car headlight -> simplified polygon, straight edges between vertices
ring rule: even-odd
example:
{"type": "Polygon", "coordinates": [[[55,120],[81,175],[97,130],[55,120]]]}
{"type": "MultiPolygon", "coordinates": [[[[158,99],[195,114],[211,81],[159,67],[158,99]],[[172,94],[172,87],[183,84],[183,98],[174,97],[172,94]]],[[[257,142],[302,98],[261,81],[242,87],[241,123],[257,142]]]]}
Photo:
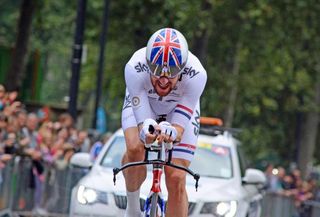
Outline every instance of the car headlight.
{"type": "Polygon", "coordinates": [[[88,204],[101,203],[108,204],[107,197],[107,193],[98,191],[91,188],[88,188],[82,185],[80,185],[77,192],[77,199],[80,204],[88,204]]]}
{"type": "Polygon", "coordinates": [[[204,204],[200,212],[202,214],[213,214],[213,216],[218,217],[234,217],[236,213],[237,209],[237,202],[235,201],[229,201],[227,202],[209,202],[204,204]]]}

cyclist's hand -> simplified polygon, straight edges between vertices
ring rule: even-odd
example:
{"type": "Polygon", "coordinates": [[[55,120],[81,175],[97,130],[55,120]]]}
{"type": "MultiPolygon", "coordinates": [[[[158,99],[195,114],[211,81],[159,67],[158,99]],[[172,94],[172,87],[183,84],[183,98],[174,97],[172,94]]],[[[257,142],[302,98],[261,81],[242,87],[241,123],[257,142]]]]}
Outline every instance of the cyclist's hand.
{"type": "Polygon", "coordinates": [[[157,133],[156,133],[158,128],[159,128],[156,121],[152,119],[146,119],[143,123],[142,128],[140,131],[140,137],[141,141],[145,144],[146,147],[150,147],[153,142],[154,142],[157,137],[157,133]]]}
{"type": "Polygon", "coordinates": [[[157,137],[159,143],[160,143],[164,142],[168,144],[172,144],[173,140],[174,142],[177,136],[177,132],[176,128],[172,126],[169,122],[164,121],[160,123],[159,126],[161,130],[161,134],[157,137]]]}

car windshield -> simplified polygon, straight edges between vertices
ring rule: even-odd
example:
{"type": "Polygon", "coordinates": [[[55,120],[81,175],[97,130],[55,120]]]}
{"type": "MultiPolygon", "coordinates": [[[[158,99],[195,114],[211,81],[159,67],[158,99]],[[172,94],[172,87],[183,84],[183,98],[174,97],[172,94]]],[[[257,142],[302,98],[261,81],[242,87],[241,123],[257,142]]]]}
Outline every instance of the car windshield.
{"type": "MultiPolygon", "coordinates": [[[[124,153],[126,148],[125,145],[125,140],[123,136],[117,136],[112,142],[104,156],[100,164],[105,167],[113,167],[111,168],[117,167],[121,167],[121,162],[123,154],[124,153]]],[[[157,155],[155,152],[151,152],[150,154],[149,152],[149,159],[156,159],[157,155]]],[[[151,164],[148,168],[150,171],[152,168],[151,164]]]]}
{"type": "Polygon", "coordinates": [[[117,136],[112,142],[109,147],[102,160],[100,164],[105,167],[113,167],[111,168],[117,167],[121,167],[121,163],[122,157],[124,153],[126,148],[125,145],[125,140],[123,136],[117,136]]]}
{"type": "MultiPolygon", "coordinates": [[[[190,167],[194,172],[198,173],[202,176],[206,176],[220,178],[232,178],[232,164],[230,150],[229,148],[212,144],[199,143],[194,158],[190,167]]],[[[110,167],[112,168],[121,166],[121,162],[123,154],[126,148],[125,145],[125,140],[123,136],[117,136],[109,147],[102,160],[100,164],[105,167],[110,167]]],[[[153,156],[149,156],[149,159],[155,157],[153,156]]],[[[148,168],[151,169],[151,167],[148,168]]]]}
{"type": "Polygon", "coordinates": [[[212,144],[208,144],[199,142],[194,158],[190,166],[190,169],[195,172],[200,174],[201,176],[205,176],[219,178],[226,178],[224,179],[232,178],[233,174],[232,164],[231,157],[230,149],[228,147],[212,144]]]}

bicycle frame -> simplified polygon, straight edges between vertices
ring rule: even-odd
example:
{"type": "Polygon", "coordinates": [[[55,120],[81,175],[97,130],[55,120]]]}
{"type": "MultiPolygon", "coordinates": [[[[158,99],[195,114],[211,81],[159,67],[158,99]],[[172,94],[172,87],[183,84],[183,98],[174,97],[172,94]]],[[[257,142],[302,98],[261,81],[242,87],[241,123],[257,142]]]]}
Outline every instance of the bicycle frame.
{"type": "Polygon", "coordinates": [[[195,185],[196,191],[198,187],[198,182],[200,178],[199,174],[194,173],[190,169],[177,165],[171,163],[172,157],[172,149],[168,151],[168,156],[167,161],[165,155],[166,151],[163,144],[162,146],[156,145],[149,148],[145,148],[145,156],[144,161],[127,163],[120,168],[113,168],[114,179],[113,177],[114,184],[116,184],[116,175],[121,171],[130,167],[134,166],[138,166],[152,164],[153,166],[152,173],[153,171],[153,177],[152,186],[149,194],[145,202],[144,209],[144,217],[153,217],[157,216],[161,217],[165,217],[165,201],[162,195],[161,190],[161,177],[163,173],[164,166],[167,166],[182,170],[188,173],[193,176],[196,181],[195,185]],[[157,159],[153,160],[149,160],[149,152],[157,152],[157,159]]]}
{"type": "MultiPolygon", "coordinates": [[[[161,192],[161,177],[163,173],[163,168],[165,167],[161,164],[153,164],[153,168],[152,171],[153,175],[153,179],[151,189],[147,199],[146,200],[144,208],[144,216],[147,217],[154,215],[162,217],[166,216],[165,215],[165,202],[161,192]],[[156,213],[159,209],[160,213],[156,213]]],[[[154,151],[158,153],[158,160],[162,160],[165,161],[165,156],[163,155],[164,151],[163,146],[162,146],[161,150],[146,150],[145,154],[146,152],[145,160],[147,160],[150,151],[154,151]]]]}

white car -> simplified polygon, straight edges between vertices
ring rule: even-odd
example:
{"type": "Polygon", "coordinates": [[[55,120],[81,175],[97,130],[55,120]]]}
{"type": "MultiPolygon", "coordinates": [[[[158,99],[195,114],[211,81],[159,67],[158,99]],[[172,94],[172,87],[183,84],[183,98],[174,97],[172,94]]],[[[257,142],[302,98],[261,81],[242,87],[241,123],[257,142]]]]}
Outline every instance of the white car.
{"type": "MultiPolygon", "coordinates": [[[[216,135],[212,136],[201,134],[199,135],[197,151],[190,167],[195,172],[200,174],[199,187],[197,192],[195,189],[195,182],[192,176],[187,175],[187,189],[189,201],[189,217],[259,217],[261,213],[261,206],[262,194],[258,191],[264,184],[266,180],[264,175],[261,171],[254,169],[246,168],[245,161],[242,157],[239,142],[227,131],[221,131],[216,135]]],[[[87,217],[91,216],[100,217],[122,217],[126,206],[125,185],[124,178],[120,172],[117,176],[117,181],[115,186],[113,182],[113,168],[121,166],[121,159],[125,149],[125,142],[122,130],[118,130],[107,143],[102,150],[95,162],[92,164],[88,153],[79,153],[74,155],[71,160],[71,164],[83,167],[91,167],[90,172],[79,181],[72,191],[70,207],[70,217],[87,217]]],[[[151,166],[146,179],[141,188],[141,210],[143,207],[144,201],[150,191],[152,181],[151,166]]],[[[163,178],[161,188],[166,199],[167,192],[163,178]]]]}

